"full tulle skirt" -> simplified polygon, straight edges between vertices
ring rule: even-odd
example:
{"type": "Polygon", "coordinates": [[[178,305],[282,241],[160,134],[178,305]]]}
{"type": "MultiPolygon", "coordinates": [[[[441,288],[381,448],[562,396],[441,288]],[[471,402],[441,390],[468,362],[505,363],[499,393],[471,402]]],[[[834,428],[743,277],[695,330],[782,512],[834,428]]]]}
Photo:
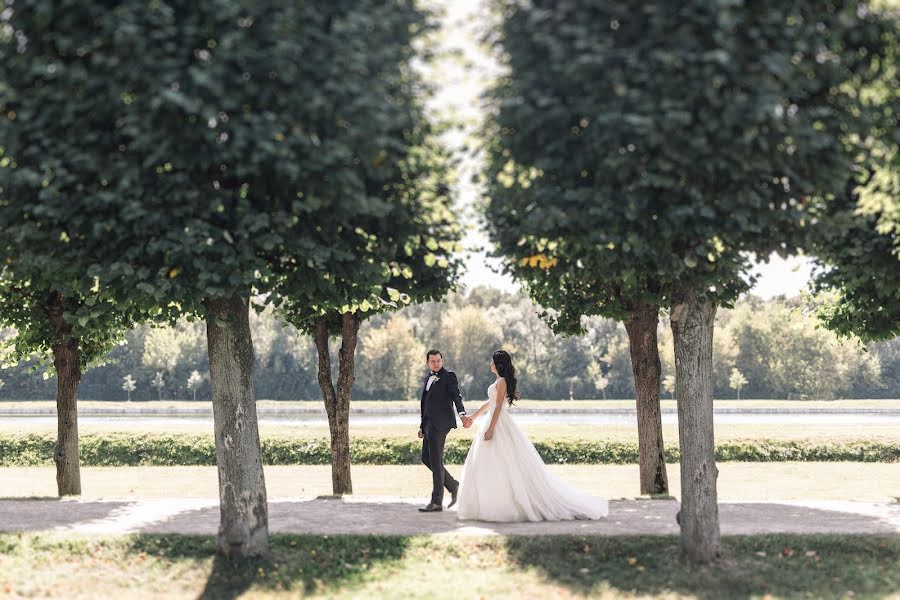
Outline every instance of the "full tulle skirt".
{"type": "Polygon", "coordinates": [[[546,521],[581,519],[600,519],[608,515],[608,502],[579,491],[550,472],[531,442],[515,422],[505,406],[502,406],[491,441],[484,441],[484,433],[490,422],[493,408],[482,418],[463,467],[457,507],[458,519],[498,522],[546,521]]]}

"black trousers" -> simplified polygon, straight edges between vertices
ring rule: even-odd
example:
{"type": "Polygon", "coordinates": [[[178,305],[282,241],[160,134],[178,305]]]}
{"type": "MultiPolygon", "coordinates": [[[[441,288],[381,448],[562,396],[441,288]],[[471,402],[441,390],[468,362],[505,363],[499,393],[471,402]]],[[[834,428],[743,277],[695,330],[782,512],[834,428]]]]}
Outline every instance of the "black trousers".
{"type": "Polygon", "coordinates": [[[443,492],[445,487],[451,494],[457,491],[459,484],[446,470],[443,464],[443,455],[446,438],[450,431],[436,431],[427,426],[423,431],[424,435],[422,447],[421,461],[432,471],[433,479],[433,488],[431,502],[435,504],[441,505],[443,501],[443,492]]]}

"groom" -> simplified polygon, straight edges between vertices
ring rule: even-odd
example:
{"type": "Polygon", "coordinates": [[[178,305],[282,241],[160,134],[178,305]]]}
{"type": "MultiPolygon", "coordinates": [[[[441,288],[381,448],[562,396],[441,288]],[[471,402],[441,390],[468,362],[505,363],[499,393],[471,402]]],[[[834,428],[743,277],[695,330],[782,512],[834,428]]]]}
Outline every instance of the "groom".
{"type": "Polygon", "coordinates": [[[421,398],[421,419],[418,437],[423,440],[421,460],[433,473],[433,489],[430,503],[418,511],[425,512],[442,512],[443,491],[445,487],[452,494],[448,509],[456,503],[460,483],[445,470],[443,463],[443,455],[446,438],[451,429],[457,427],[453,408],[454,404],[465,428],[471,427],[472,421],[466,414],[455,373],[443,368],[443,360],[441,352],[437,350],[429,350],[426,357],[427,363],[431,371],[425,380],[421,398]]]}

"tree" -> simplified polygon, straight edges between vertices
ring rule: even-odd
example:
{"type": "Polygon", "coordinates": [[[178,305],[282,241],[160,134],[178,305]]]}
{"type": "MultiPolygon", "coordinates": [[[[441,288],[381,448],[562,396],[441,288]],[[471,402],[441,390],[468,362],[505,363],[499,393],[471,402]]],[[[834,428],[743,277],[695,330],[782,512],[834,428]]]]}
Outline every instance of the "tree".
{"type": "Polygon", "coordinates": [[[595,388],[601,391],[604,400],[606,400],[606,389],[609,384],[609,380],[603,373],[602,368],[598,362],[592,362],[588,370],[588,373],[595,388]]]}
{"type": "MultiPolygon", "coordinates": [[[[77,417],[77,389],[84,372],[101,361],[102,357],[122,335],[130,319],[129,314],[114,303],[101,297],[95,283],[79,286],[81,275],[64,258],[54,261],[44,260],[37,245],[31,243],[30,239],[35,233],[46,242],[67,249],[69,242],[64,230],[43,231],[41,222],[18,223],[6,221],[0,217],[0,248],[5,254],[4,266],[0,268],[0,326],[15,327],[16,335],[6,343],[12,345],[11,360],[19,362],[37,358],[40,364],[50,361],[56,377],[57,441],[54,454],[58,495],[80,495],[81,489],[77,417]]],[[[0,216],[5,203],[4,190],[5,174],[16,165],[6,157],[5,167],[0,167],[0,216]]],[[[4,154],[2,122],[8,120],[0,119],[0,155],[4,154]]]]}
{"type": "Polygon", "coordinates": [[[557,10],[544,2],[530,6],[514,1],[497,2],[505,9],[500,42],[510,73],[490,92],[496,107],[487,127],[488,222],[492,238],[501,253],[511,258],[505,268],[521,283],[535,302],[555,312],[546,313],[555,332],[568,335],[583,334],[582,317],[598,315],[624,322],[628,335],[638,423],[641,493],[668,494],[659,395],[661,370],[657,338],[661,288],[635,226],[640,208],[636,202],[623,213],[621,206],[578,223],[586,215],[564,209],[592,201],[592,166],[607,152],[604,147],[578,141],[595,116],[589,104],[600,101],[599,90],[573,81],[574,65],[583,57],[587,62],[595,50],[595,39],[578,49],[573,40],[595,35],[580,11],[590,10],[588,2],[570,2],[552,18],[540,18],[545,10],[557,10]],[[563,193],[560,203],[544,212],[541,204],[547,193],[563,193]],[[557,25],[582,20],[581,31],[563,36],[557,25]],[[589,245],[574,243],[566,235],[570,230],[591,239],[589,245]],[[613,218],[631,222],[618,233],[607,226],[613,218]],[[589,232],[584,223],[600,221],[604,225],[589,232]],[[591,246],[594,241],[602,250],[601,259],[591,246]]]}
{"type": "MultiPolygon", "coordinates": [[[[845,337],[859,337],[866,341],[888,340],[900,334],[900,246],[898,230],[881,228],[880,224],[890,209],[888,204],[881,206],[870,214],[864,210],[866,197],[873,194],[872,187],[858,186],[854,180],[844,198],[833,200],[827,204],[813,238],[816,268],[811,288],[820,296],[819,316],[825,326],[845,337]]],[[[891,179],[892,187],[891,199],[900,207],[900,182],[891,179]]],[[[895,142],[893,163],[885,169],[897,172],[900,168],[900,155],[895,142]]],[[[896,101],[895,111],[900,109],[900,101],[896,101]]]]}
{"type": "Polygon", "coordinates": [[[158,400],[162,400],[162,391],[165,386],[165,380],[162,372],[157,371],[154,376],[153,380],[151,382],[151,387],[153,387],[157,390],[158,394],[158,400]]]}
{"type": "Polygon", "coordinates": [[[469,390],[471,386],[474,381],[474,376],[468,373],[461,376],[459,380],[461,391],[464,398],[469,399],[469,390]]]}
{"type": "Polygon", "coordinates": [[[675,389],[675,376],[670,374],[665,376],[663,380],[663,386],[666,392],[668,392],[673,400],[675,399],[674,393],[675,389]]]}
{"type": "Polygon", "coordinates": [[[160,377],[160,386],[152,385],[157,389],[160,399],[166,385],[162,379],[164,375],[168,375],[170,380],[174,382],[175,378],[174,372],[179,363],[197,342],[198,334],[190,324],[180,322],[166,327],[149,327],[144,338],[143,354],[141,358],[142,366],[149,367],[160,374],[154,376],[154,381],[160,377]]]}
{"type": "Polygon", "coordinates": [[[443,334],[435,343],[437,349],[443,352],[444,361],[448,368],[458,373],[473,374],[474,380],[470,387],[485,391],[494,377],[489,368],[490,355],[499,348],[503,340],[503,331],[500,325],[475,306],[469,305],[461,307],[454,307],[442,312],[440,320],[440,328],[443,334]]]}
{"type": "MultiPolygon", "coordinates": [[[[504,22],[498,36],[508,70],[492,93],[497,105],[488,128],[487,209],[493,239],[510,259],[509,270],[525,279],[528,291],[544,305],[553,306],[547,299],[562,298],[561,322],[573,327],[586,311],[615,310],[622,321],[630,318],[628,301],[641,300],[640,322],[655,320],[658,308],[668,308],[673,337],[681,453],[681,551],[690,561],[714,561],[720,548],[713,427],[712,380],[713,327],[717,306],[730,306],[748,286],[749,254],[789,253],[803,244],[811,199],[834,197],[843,187],[849,173],[872,158],[864,144],[873,110],[855,92],[879,74],[893,24],[863,1],[834,5],[809,1],[790,4],[690,3],[675,11],[663,2],[499,1],[504,22]]],[[[634,371],[658,371],[658,353],[647,351],[634,371]]],[[[655,327],[641,326],[644,349],[655,345],[655,327]]]]}
{"type": "Polygon", "coordinates": [[[61,6],[26,0],[5,11],[0,69],[4,165],[0,223],[14,231],[26,228],[16,240],[16,248],[36,248],[46,265],[66,264],[80,279],[76,290],[99,278],[99,293],[114,306],[125,306],[173,323],[181,315],[206,321],[220,499],[219,553],[235,557],[265,554],[268,547],[267,503],[256,412],[253,374],[255,362],[249,323],[251,297],[264,304],[280,297],[272,291],[288,276],[304,280],[313,288],[341,257],[342,247],[334,242],[335,221],[361,211],[365,217],[382,190],[359,178],[359,168],[395,170],[392,144],[382,135],[380,113],[371,109],[373,82],[389,88],[398,82],[369,76],[366,59],[380,51],[369,32],[394,5],[371,2],[296,3],[122,4],[111,10],[103,3],[67,1],[61,6]],[[58,31],[56,16],[65,13],[66,28],[58,31]]]}
{"type": "Polygon", "coordinates": [[[338,46],[329,56],[329,75],[321,100],[329,109],[321,113],[317,130],[332,129],[333,114],[353,116],[353,122],[336,131],[330,143],[344,155],[368,157],[351,163],[317,196],[348,204],[346,211],[325,210],[308,217],[319,230],[332,232],[326,236],[331,257],[324,269],[312,269],[300,276],[294,266],[279,275],[274,295],[280,316],[314,338],[318,355],[318,380],[328,416],[332,455],[332,485],[335,496],[352,493],[349,444],[349,410],[355,373],[354,359],[360,325],[367,317],[411,303],[442,297],[454,284],[460,261],[451,254],[459,249],[460,230],[449,208],[450,171],[447,156],[435,141],[435,131],[425,116],[421,80],[411,67],[416,39],[433,28],[429,15],[413,4],[372,2],[354,5],[353,14],[340,31],[331,33],[327,43],[338,46]],[[341,336],[337,383],[333,382],[329,339],[335,335],[341,336]],[[342,74],[348,69],[358,69],[359,76],[348,80],[342,74]]]}
{"type": "Polygon", "coordinates": [[[193,397],[192,396],[193,401],[196,401],[197,390],[202,383],[204,378],[197,370],[193,370],[187,381],[188,389],[192,391],[193,397]]]}
{"type": "Polygon", "coordinates": [[[136,383],[132,375],[129,374],[124,377],[122,388],[124,390],[127,392],[127,401],[131,401],[131,392],[135,391],[136,387],[136,383]]]}
{"type": "Polygon", "coordinates": [[[740,391],[748,382],[747,380],[739,370],[733,367],[729,380],[729,384],[732,389],[736,390],[737,394],[737,400],[740,400],[740,391]]]}
{"type": "Polygon", "coordinates": [[[383,399],[398,399],[409,400],[414,399],[421,379],[421,365],[427,349],[413,334],[411,321],[400,313],[391,313],[382,317],[370,319],[366,332],[361,337],[360,347],[358,386],[372,397],[383,399]]]}
{"type": "MultiPolygon", "coordinates": [[[[817,267],[811,287],[824,299],[818,315],[825,326],[844,337],[858,336],[865,341],[887,340],[900,335],[900,214],[900,131],[897,126],[897,115],[900,108],[897,31],[896,27],[885,32],[886,50],[876,77],[861,77],[851,82],[863,100],[874,109],[874,117],[864,143],[877,160],[847,176],[847,182],[843,193],[822,203],[814,225],[811,245],[817,267]]],[[[900,18],[900,11],[896,3],[885,3],[885,9],[895,24],[900,18]]]]}

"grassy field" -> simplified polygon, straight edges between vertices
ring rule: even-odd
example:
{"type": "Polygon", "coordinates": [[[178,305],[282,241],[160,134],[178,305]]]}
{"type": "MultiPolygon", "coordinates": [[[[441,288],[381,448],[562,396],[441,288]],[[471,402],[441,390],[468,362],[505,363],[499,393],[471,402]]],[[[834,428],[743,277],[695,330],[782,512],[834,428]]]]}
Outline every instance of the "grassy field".
{"type": "Polygon", "coordinates": [[[722,563],[716,567],[690,568],[678,561],[678,538],[658,536],[611,538],[562,536],[521,538],[380,537],[275,535],[271,540],[271,555],[266,559],[231,562],[214,556],[214,541],[207,537],[171,536],[134,536],[102,539],[64,538],[38,534],[4,535],[0,535],[0,593],[15,597],[92,598],[111,597],[176,598],[294,598],[298,597],[467,599],[472,598],[565,598],[628,599],[652,596],[671,599],[822,598],[896,598],[900,592],[900,536],[757,536],[724,538],[722,563]]]}
{"type": "MultiPolygon", "coordinates": [[[[714,404],[718,408],[780,408],[784,409],[833,408],[883,408],[900,409],[900,399],[811,400],[807,401],[774,399],[750,400],[717,399],[714,404]]],[[[587,400],[521,400],[515,406],[527,409],[583,409],[600,408],[635,409],[635,400],[625,399],[606,400],[591,399],[587,400]]],[[[211,402],[207,400],[189,401],[174,400],[129,402],[113,401],[79,400],[78,405],[82,408],[104,408],[108,409],[139,408],[167,409],[174,408],[205,408],[211,410],[211,402]]],[[[261,399],[257,401],[257,408],[304,408],[324,411],[322,401],[281,401],[261,399]]],[[[368,409],[391,408],[405,408],[419,410],[418,401],[366,401],[354,400],[351,407],[368,409]]],[[[0,400],[0,409],[55,409],[55,400],[0,400]]],[[[677,405],[674,400],[664,399],[660,402],[663,408],[675,409],[677,405]]],[[[482,403],[481,399],[468,400],[467,410],[472,411],[482,403]]]]}
{"type": "MultiPolygon", "coordinates": [[[[721,501],[784,500],[819,499],[893,502],[900,498],[900,469],[896,464],[874,463],[747,463],[719,463],[718,496],[721,501]]],[[[216,467],[81,467],[83,498],[218,497],[216,467]]],[[[424,466],[352,466],[353,490],[357,496],[383,496],[426,497],[431,487],[431,474],[424,466]]],[[[550,465],[550,469],[565,480],[592,494],[607,498],[632,498],[638,496],[638,467],[634,465],[550,465]]],[[[331,494],[331,473],[328,465],[266,466],[265,473],[268,496],[272,498],[287,497],[312,497],[331,494]]],[[[51,467],[0,467],[3,497],[50,497],[56,495],[55,469],[51,467]]],[[[670,493],[680,497],[679,465],[669,464],[670,493]]],[[[449,465],[448,470],[457,477],[462,472],[459,465],[449,465]]]]}

